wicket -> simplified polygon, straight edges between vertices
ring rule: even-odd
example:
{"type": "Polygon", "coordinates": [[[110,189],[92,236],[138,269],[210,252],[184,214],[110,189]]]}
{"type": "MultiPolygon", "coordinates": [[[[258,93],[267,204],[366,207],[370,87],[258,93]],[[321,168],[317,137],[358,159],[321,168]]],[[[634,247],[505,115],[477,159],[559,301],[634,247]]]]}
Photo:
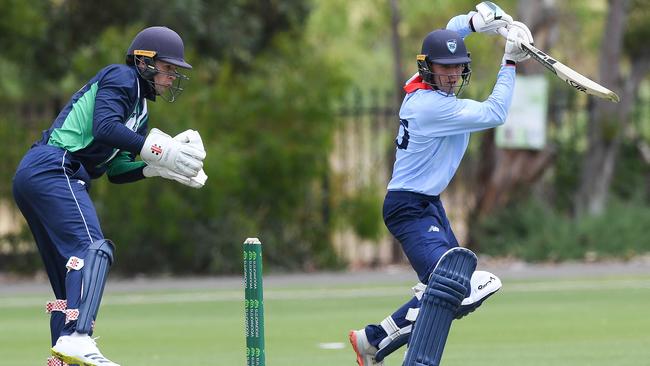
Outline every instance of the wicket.
{"type": "Polygon", "coordinates": [[[265,366],[264,325],[264,315],[263,296],[262,247],[259,238],[247,238],[243,245],[244,275],[244,283],[245,297],[244,301],[245,319],[246,351],[247,366],[265,366]]]}

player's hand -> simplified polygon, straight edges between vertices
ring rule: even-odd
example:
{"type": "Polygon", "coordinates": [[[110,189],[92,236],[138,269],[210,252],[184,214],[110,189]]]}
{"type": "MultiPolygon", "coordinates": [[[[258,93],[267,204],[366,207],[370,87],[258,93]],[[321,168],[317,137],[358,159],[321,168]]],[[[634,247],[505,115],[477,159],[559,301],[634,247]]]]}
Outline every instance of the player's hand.
{"type": "Polygon", "coordinates": [[[188,142],[182,142],[171,137],[158,129],[154,128],[147,137],[144,145],[140,153],[142,159],[150,166],[158,168],[164,168],[173,173],[189,177],[196,177],[202,168],[204,159],[206,154],[202,146],[197,148],[197,144],[192,144],[188,142]]]}
{"type": "MultiPolygon", "coordinates": [[[[181,174],[176,173],[168,169],[160,167],[149,166],[148,165],[143,170],[143,174],[148,177],[160,176],[164,178],[174,180],[180,183],[193,188],[202,188],[205,184],[208,177],[202,168],[196,176],[189,177],[181,174]]],[[[200,135],[197,131],[189,129],[175,136],[174,139],[179,142],[193,146],[201,151],[205,151],[200,135]]]]}
{"type": "Polygon", "coordinates": [[[189,129],[175,136],[174,139],[182,143],[187,143],[201,150],[206,151],[203,144],[202,139],[198,131],[189,129]]]}
{"type": "MultiPolygon", "coordinates": [[[[187,143],[203,151],[205,151],[201,136],[200,136],[199,132],[191,129],[189,129],[175,136],[174,139],[183,143],[187,143]]],[[[191,177],[189,186],[195,188],[201,188],[209,178],[202,168],[195,177],[191,177]]]]}
{"type": "Polygon", "coordinates": [[[168,169],[161,167],[157,167],[148,165],[143,168],[143,175],[146,177],[158,177],[158,176],[175,181],[187,186],[198,189],[203,187],[208,178],[202,168],[195,177],[189,177],[173,172],[168,169]]]}
{"type": "Polygon", "coordinates": [[[476,12],[472,11],[468,13],[471,30],[479,33],[496,34],[498,29],[504,27],[508,27],[513,22],[513,18],[502,10],[499,6],[489,1],[484,1],[476,5],[476,12]]]}
{"type": "Polygon", "coordinates": [[[530,44],[533,44],[533,38],[531,32],[525,24],[517,21],[515,21],[507,27],[508,31],[505,48],[504,59],[516,62],[523,62],[531,57],[521,48],[521,42],[524,41],[530,44]]]}

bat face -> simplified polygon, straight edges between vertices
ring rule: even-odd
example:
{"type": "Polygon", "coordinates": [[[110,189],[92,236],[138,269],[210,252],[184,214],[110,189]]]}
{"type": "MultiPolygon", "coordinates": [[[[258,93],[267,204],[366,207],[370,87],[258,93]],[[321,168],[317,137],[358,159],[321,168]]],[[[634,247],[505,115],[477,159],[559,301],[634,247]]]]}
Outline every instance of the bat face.
{"type": "Polygon", "coordinates": [[[553,66],[555,64],[559,62],[554,59],[540,50],[531,45],[526,43],[522,43],[522,47],[527,54],[528,54],[538,62],[544,66],[549,70],[555,74],[557,74],[553,66]]]}
{"type": "MultiPolygon", "coordinates": [[[[572,87],[579,91],[615,102],[619,102],[620,98],[617,94],[577,72],[546,54],[529,43],[522,41],[521,48],[530,56],[572,87]]],[[[507,29],[501,28],[497,32],[507,39],[507,29]]]]}
{"type": "Polygon", "coordinates": [[[607,99],[617,103],[620,99],[617,94],[597,83],[568,67],[530,44],[522,42],[522,49],[538,62],[555,74],[569,85],[578,90],[585,93],[607,99]]]}

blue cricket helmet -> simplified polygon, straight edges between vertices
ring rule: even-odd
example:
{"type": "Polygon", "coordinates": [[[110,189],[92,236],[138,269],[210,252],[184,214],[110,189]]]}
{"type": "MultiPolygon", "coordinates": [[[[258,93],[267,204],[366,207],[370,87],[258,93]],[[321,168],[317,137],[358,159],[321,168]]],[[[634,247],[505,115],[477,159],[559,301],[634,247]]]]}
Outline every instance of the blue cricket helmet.
{"type": "Polygon", "coordinates": [[[472,62],[464,42],[459,33],[451,30],[443,29],[439,29],[431,32],[424,38],[422,45],[421,54],[426,56],[433,63],[446,65],[457,64],[466,64],[472,62]]]}
{"type": "Polygon", "coordinates": [[[458,96],[462,91],[469,84],[471,76],[471,69],[470,67],[471,59],[463,39],[460,34],[454,31],[446,29],[438,29],[429,33],[424,39],[422,44],[421,53],[417,55],[417,64],[419,74],[423,81],[435,90],[440,91],[440,85],[438,85],[438,75],[433,72],[432,64],[445,65],[464,65],[462,73],[459,75],[462,80],[461,84],[454,86],[452,90],[446,91],[443,95],[448,96],[452,94],[458,96]]]}
{"type": "Polygon", "coordinates": [[[169,28],[162,26],[153,26],[140,31],[133,40],[127,52],[127,60],[135,56],[140,55],[154,58],[185,69],[192,69],[192,66],[184,60],[184,45],[180,36],[174,31],[169,28]]]}

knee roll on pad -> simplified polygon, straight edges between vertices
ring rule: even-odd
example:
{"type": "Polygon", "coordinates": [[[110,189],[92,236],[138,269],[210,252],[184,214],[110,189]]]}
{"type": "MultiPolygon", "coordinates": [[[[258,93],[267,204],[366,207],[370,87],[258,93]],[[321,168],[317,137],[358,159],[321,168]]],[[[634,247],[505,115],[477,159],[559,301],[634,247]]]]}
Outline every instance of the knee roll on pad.
{"type": "Polygon", "coordinates": [[[100,304],[108,273],[113,261],[114,245],[110,240],[102,239],[92,243],[89,248],[85,259],[85,265],[82,270],[83,274],[82,286],[83,290],[79,308],[79,315],[76,326],[76,332],[88,334],[92,331],[92,324],[96,317],[100,304]]]}
{"type": "Polygon", "coordinates": [[[422,299],[422,304],[411,337],[409,346],[403,366],[438,366],[440,362],[451,324],[462,301],[470,293],[470,280],[477,264],[477,257],[473,252],[464,248],[459,247],[448,250],[441,258],[431,275],[422,299]]]}

